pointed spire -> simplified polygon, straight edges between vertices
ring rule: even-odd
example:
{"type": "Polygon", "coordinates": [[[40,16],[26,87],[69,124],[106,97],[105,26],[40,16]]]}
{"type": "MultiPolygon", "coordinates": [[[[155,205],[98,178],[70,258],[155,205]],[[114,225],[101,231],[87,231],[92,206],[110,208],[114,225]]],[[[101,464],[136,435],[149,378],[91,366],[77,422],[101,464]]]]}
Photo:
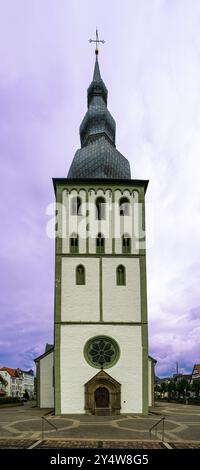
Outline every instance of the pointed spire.
{"type": "Polygon", "coordinates": [[[80,129],[81,147],[85,146],[92,141],[96,140],[103,135],[115,146],[115,122],[113,118],[109,112],[107,108],[107,96],[108,92],[106,87],[101,77],[98,60],[97,53],[96,57],[94,69],[93,79],[87,91],[88,110],[81,124],[80,129]]]}
{"type": "Polygon", "coordinates": [[[129,163],[126,159],[115,147],[115,133],[116,125],[114,120],[107,107],[107,98],[108,92],[105,84],[101,77],[98,59],[98,53],[97,44],[104,41],[99,41],[97,33],[96,41],[90,39],[90,42],[96,42],[96,58],[94,68],[93,79],[87,91],[87,101],[88,109],[84,117],[80,126],[80,132],[81,148],[76,153],[73,160],[68,174],[68,178],[87,178],[120,179],[130,179],[131,176],[129,163]]]}
{"type": "Polygon", "coordinates": [[[100,69],[99,67],[98,56],[96,55],[95,67],[94,68],[93,81],[100,81],[101,79],[100,69]]]}
{"type": "Polygon", "coordinates": [[[97,54],[96,57],[95,64],[94,68],[93,79],[87,91],[88,101],[88,108],[94,96],[102,96],[103,99],[106,105],[107,105],[107,96],[108,92],[106,87],[101,77],[98,59],[97,54]]]}

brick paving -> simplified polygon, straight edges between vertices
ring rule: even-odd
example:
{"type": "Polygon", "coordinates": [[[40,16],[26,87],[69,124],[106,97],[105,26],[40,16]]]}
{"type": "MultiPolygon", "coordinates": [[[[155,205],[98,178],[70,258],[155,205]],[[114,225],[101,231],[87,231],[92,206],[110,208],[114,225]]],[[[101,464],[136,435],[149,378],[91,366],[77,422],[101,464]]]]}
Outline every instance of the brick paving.
{"type": "Polygon", "coordinates": [[[34,444],[35,440],[21,439],[0,439],[0,449],[26,449],[32,445],[34,444]]]}
{"type": "MultiPolygon", "coordinates": [[[[86,449],[140,449],[166,449],[165,443],[158,441],[120,441],[108,440],[102,441],[94,440],[68,440],[46,439],[41,442],[37,444],[37,440],[25,439],[0,439],[0,449],[27,449],[34,444],[36,444],[35,449],[67,449],[71,448],[86,449]]],[[[200,442],[168,442],[168,443],[172,449],[200,449],[200,442]]]]}
{"type": "Polygon", "coordinates": [[[67,441],[67,440],[60,441],[56,440],[45,440],[36,447],[42,449],[46,448],[50,449],[57,448],[55,449],[72,448],[85,448],[108,449],[124,449],[128,448],[131,449],[163,449],[164,447],[161,442],[139,441],[104,441],[76,440],[78,441],[71,440],[67,441]]]}
{"type": "Polygon", "coordinates": [[[200,449],[200,443],[191,443],[181,442],[177,443],[173,442],[169,442],[170,446],[174,449],[187,449],[185,448],[192,449],[200,449]]]}

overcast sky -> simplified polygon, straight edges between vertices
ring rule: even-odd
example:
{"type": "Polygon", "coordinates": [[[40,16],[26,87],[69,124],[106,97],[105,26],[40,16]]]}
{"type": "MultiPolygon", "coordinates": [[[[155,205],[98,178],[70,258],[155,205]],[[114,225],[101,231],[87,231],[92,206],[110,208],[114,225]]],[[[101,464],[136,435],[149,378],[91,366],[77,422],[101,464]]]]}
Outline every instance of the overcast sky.
{"type": "Polygon", "coordinates": [[[182,372],[191,372],[194,362],[200,362],[200,251],[199,247],[200,233],[200,173],[200,4],[199,0],[97,0],[0,0],[0,162],[1,184],[0,212],[1,228],[0,313],[1,317],[0,340],[0,365],[25,368],[33,367],[33,358],[44,351],[45,343],[53,340],[54,241],[47,238],[45,229],[48,218],[45,207],[55,200],[51,177],[65,177],[75,152],[79,146],[79,125],[86,111],[86,90],[92,78],[94,63],[94,48],[87,40],[94,35],[97,24],[100,36],[107,42],[101,47],[99,58],[101,73],[109,92],[107,105],[117,123],[117,149],[130,160],[132,178],[150,179],[146,198],[147,208],[147,233],[151,242],[147,253],[149,332],[150,354],[157,359],[157,375],[163,376],[174,373],[177,360],[182,372]]]}

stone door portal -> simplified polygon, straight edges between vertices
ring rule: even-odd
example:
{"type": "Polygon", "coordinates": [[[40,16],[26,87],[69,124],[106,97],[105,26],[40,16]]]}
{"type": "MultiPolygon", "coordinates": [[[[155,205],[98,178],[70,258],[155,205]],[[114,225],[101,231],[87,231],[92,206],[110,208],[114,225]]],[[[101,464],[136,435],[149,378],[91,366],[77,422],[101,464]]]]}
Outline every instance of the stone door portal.
{"type": "Polygon", "coordinates": [[[103,370],[102,370],[90,379],[85,385],[85,410],[87,414],[110,414],[114,415],[120,413],[121,403],[121,384],[103,370]]]}

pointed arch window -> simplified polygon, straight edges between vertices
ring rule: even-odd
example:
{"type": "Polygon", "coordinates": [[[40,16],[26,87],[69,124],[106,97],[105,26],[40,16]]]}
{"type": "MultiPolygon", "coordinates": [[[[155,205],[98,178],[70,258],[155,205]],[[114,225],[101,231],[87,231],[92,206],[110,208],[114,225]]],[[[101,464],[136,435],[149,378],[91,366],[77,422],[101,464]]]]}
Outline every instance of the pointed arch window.
{"type": "Polygon", "coordinates": [[[116,270],[116,284],[119,285],[126,285],[126,274],[125,267],[123,265],[119,265],[116,270]]]}
{"type": "Polygon", "coordinates": [[[104,198],[102,197],[98,197],[96,200],[96,219],[101,220],[105,220],[106,210],[106,202],[104,198]]]}
{"type": "Polygon", "coordinates": [[[85,285],[85,269],[83,265],[78,265],[76,268],[76,284],[79,285],[85,285]]]}
{"type": "Polygon", "coordinates": [[[96,241],[96,253],[104,253],[105,249],[105,240],[102,234],[100,232],[97,236],[96,241]]]}
{"type": "Polygon", "coordinates": [[[129,235],[130,234],[124,234],[122,237],[122,253],[126,254],[130,254],[131,252],[131,239],[129,235]]]}
{"type": "Polygon", "coordinates": [[[79,197],[76,196],[71,199],[71,215],[82,215],[81,212],[81,206],[82,202],[80,197],[79,197]]]}
{"type": "Polygon", "coordinates": [[[121,199],[120,197],[119,204],[119,210],[120,216],[130,215],[130,202],[128,198],[124,197],[122,197],[121,199]]]}
{"type": "Polygon", "coordinates": [[[78,235],[76,234],[72,234],[70,238],[70,253],[78,253],[79,249],[79,242],[78,235]]]}

